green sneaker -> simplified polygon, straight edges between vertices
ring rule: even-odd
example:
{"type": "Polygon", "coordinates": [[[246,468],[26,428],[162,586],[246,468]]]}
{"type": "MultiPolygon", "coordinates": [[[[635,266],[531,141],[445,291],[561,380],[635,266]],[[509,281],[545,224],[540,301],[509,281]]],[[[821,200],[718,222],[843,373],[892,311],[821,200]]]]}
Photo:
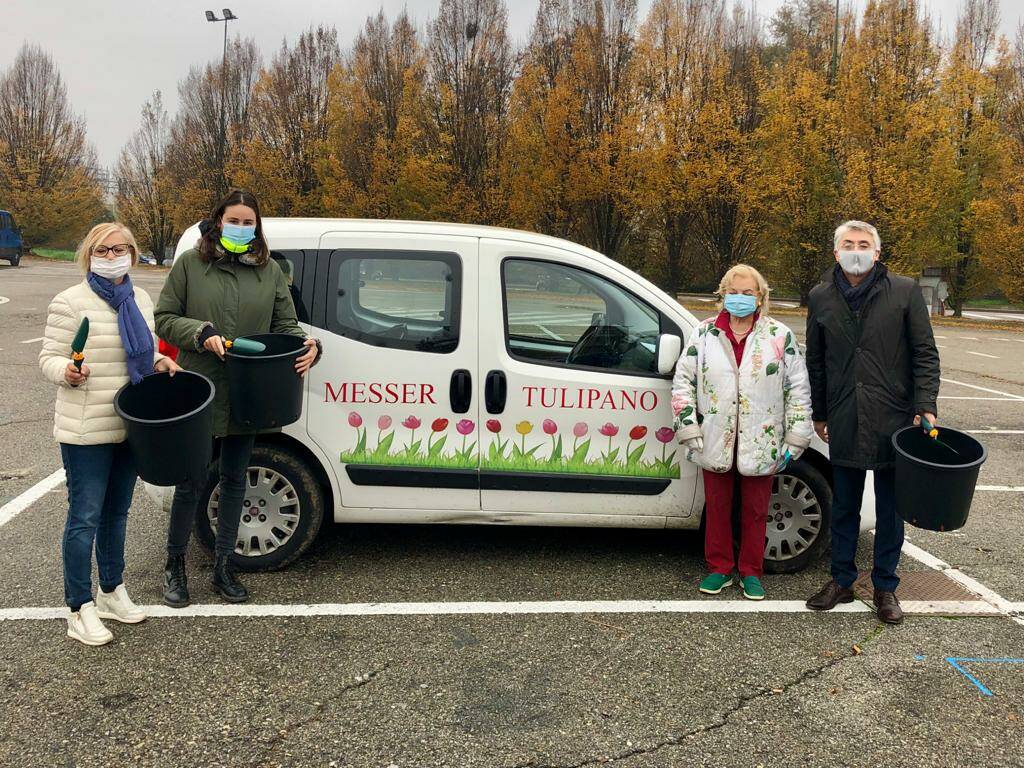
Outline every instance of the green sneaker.
{"type": "Polygon", "coordinates": [[[702,580],[699,587],[699,591],[704,594],[717,595],[726,587],[732,585],[733,581],[731,574],[711,573],[702,580]]]}
{"type": "Polygon", "coordinates": [[[749,576],[741,579],[744,597],[751,600],[763,600],[766,594],[760,581],[756,576],[749,576]]]}

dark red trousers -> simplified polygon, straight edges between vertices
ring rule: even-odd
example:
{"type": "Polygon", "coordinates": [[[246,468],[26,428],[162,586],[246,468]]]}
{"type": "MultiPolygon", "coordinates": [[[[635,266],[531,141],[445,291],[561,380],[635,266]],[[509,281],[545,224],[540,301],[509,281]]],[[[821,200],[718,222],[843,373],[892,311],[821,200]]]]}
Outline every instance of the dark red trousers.
{"type": "Polygon", "coordinates": [[[705,521],[705,556],[709,570],[714,573],[731,574],[735,565],[732,519],[734,490],[738,489],[741,495],[740,544],[738,569],[740,577],[755,576],[759,578],[763,575],[763,565],[768,507],[773,485],[773,475],[750,477],[739,475],[739,485],[735,486],[737,473],[734,466],[729,472],[719,473],[703,470],[706,506],[705,521]]]}

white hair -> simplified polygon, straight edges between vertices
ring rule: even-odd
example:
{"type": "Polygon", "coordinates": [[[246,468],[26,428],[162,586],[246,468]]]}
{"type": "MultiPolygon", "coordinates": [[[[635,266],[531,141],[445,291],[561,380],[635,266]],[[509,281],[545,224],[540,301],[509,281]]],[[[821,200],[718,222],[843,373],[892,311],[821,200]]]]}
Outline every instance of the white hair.
{"type": "Polygon", "coordinates": [[[835,231],[834,236],[834,249],[838,250],[841,239],[849,230],[865,232],[871,234],[875,243],[875,250],[880,251],[882,245],[880,237],[876,228],[870,224],[862,221],[854,220],[843,222],[835,231]]]}

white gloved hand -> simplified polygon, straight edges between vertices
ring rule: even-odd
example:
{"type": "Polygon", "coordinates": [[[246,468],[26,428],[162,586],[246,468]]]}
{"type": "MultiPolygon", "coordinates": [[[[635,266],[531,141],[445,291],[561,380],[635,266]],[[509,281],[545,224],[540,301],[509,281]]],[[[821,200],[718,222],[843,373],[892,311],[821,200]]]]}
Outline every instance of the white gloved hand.
{"type": "Polygon", "coordinates": [[[700,436],[678,441],[688,449],[696,453],[701,453],[703,450],[703,440],[700,436]]]}
{"type": "Polygon", "coordinates": [[[786,447],[789,452],[791,457],[791,461],[797,461],[805,451],[805,448],[795,446],[791,444],[787,444],[786,447]]]}

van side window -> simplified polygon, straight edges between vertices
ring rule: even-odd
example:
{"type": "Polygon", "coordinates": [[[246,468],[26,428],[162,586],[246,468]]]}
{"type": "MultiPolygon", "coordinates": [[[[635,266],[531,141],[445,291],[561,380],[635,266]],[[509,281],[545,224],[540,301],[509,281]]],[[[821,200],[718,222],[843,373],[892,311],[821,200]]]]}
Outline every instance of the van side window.
{"type": "Polygon", "coordinates": [[[461,300],[461,263],[457,254],[442,252],[366,250],[338,250],[331,254],[329,293],[335,309],[328,311],[328,329],[346,337],[376,346],[436,353],[450,353],[458,347],[461,300]]]}
{"type": "Polygon", "coordinates": [[[507,259],[502,266],[507,349],[510,355],[520,360],[551,365],[602,370],[610,372],[656,374],[656,346],[662,321],[658,312],[616,284],[584,270],[550,262],[514,259],[507,259]]]}
{"type": "Polygon", "coordinates": [[[298,322],[303,323],[310,323],[310,318],[309,308],[304,300],[302,291],[305,262],[305,251],[297,250],[280,251],[272,250],[271,256],[282,270],[287,280],[295,309],[298,322]]]}

